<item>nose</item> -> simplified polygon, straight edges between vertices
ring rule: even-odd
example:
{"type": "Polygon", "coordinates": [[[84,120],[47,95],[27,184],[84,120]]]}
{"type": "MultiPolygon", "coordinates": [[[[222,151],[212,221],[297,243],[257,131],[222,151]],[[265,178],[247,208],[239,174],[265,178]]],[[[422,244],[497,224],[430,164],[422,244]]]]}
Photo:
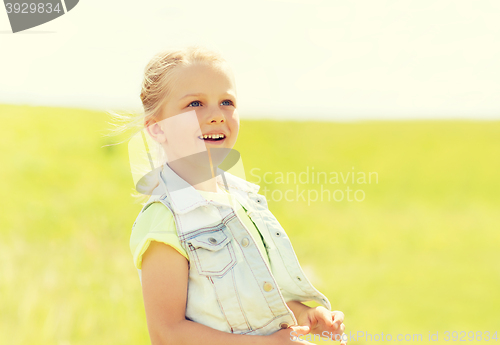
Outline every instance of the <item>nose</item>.
{"type": "Polygon", "coordinates": [[[209,117],[208,118],[208,123],[223,123],[225,122],[225,118],[222,112],[218,109],[210,113],[209,117]]]}

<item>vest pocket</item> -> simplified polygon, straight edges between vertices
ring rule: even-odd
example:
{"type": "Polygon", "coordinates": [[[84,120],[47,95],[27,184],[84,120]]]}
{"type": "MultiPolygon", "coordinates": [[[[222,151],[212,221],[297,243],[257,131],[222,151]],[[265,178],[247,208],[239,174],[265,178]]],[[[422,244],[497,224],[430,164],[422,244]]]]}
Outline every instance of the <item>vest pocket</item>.
{"type": "Polygon", "coordinates": [[[232,246],[231,239],[225,234],[223,230],[213,231],[215,232],[203,233],[186,241],[189,246],[191,260],[194,261],[200,275],[217,276],[223,276],[235,265],[236,261],[234,250],[232,246]]]}

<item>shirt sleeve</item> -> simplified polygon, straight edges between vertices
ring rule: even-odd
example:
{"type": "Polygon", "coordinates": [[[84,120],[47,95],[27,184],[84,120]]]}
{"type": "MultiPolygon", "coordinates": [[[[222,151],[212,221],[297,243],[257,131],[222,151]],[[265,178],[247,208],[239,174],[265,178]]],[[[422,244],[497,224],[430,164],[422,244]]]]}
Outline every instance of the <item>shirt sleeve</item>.
{"type": "Polygon", "coordinates": [[[177,234],[174,218],[170,210],[160,202],[155,202],[146,208],[139,216],[132,230],[130,241],[130,249],[133,256],[134,265],[138,269],[142,269],[142,256],[146,251],[152,241],[164,243],[172,247],[189,260],[187,253],[182,247],[177,234]]]}

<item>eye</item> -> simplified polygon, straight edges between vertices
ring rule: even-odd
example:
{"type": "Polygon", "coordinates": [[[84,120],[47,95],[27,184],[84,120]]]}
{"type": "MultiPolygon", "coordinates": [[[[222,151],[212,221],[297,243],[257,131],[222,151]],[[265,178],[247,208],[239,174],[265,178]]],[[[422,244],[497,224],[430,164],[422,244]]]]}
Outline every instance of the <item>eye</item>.
{"type": "Polygon", "coordinates": [[[197,107],[201,105],[201,102],[199,101],[195,101],[191,102],[188,106],[188,107],[192,105],[193,104],[195,104],[194,107],[197,107]]]}
{"type": "Polygon", "coordinates": [[[220,104],[225,105],[233,105],[233,102],[230,100],[225,100],[220,104]],[[223,104],[227,102],[229,104],[223,104]]]}

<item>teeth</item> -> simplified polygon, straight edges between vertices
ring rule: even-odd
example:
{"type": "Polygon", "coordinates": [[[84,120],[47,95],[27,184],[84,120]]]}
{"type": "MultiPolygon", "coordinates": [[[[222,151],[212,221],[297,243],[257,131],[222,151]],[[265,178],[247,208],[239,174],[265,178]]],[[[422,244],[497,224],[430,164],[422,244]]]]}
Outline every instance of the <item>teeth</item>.
{"type": "Polygon", "coordinates": [[[223,134],[212,134],[208,135],[203,135],[198,138],[203,139],[201,138],[205,139],[214,139],[225,138],[225,135],[223,134]]]}

